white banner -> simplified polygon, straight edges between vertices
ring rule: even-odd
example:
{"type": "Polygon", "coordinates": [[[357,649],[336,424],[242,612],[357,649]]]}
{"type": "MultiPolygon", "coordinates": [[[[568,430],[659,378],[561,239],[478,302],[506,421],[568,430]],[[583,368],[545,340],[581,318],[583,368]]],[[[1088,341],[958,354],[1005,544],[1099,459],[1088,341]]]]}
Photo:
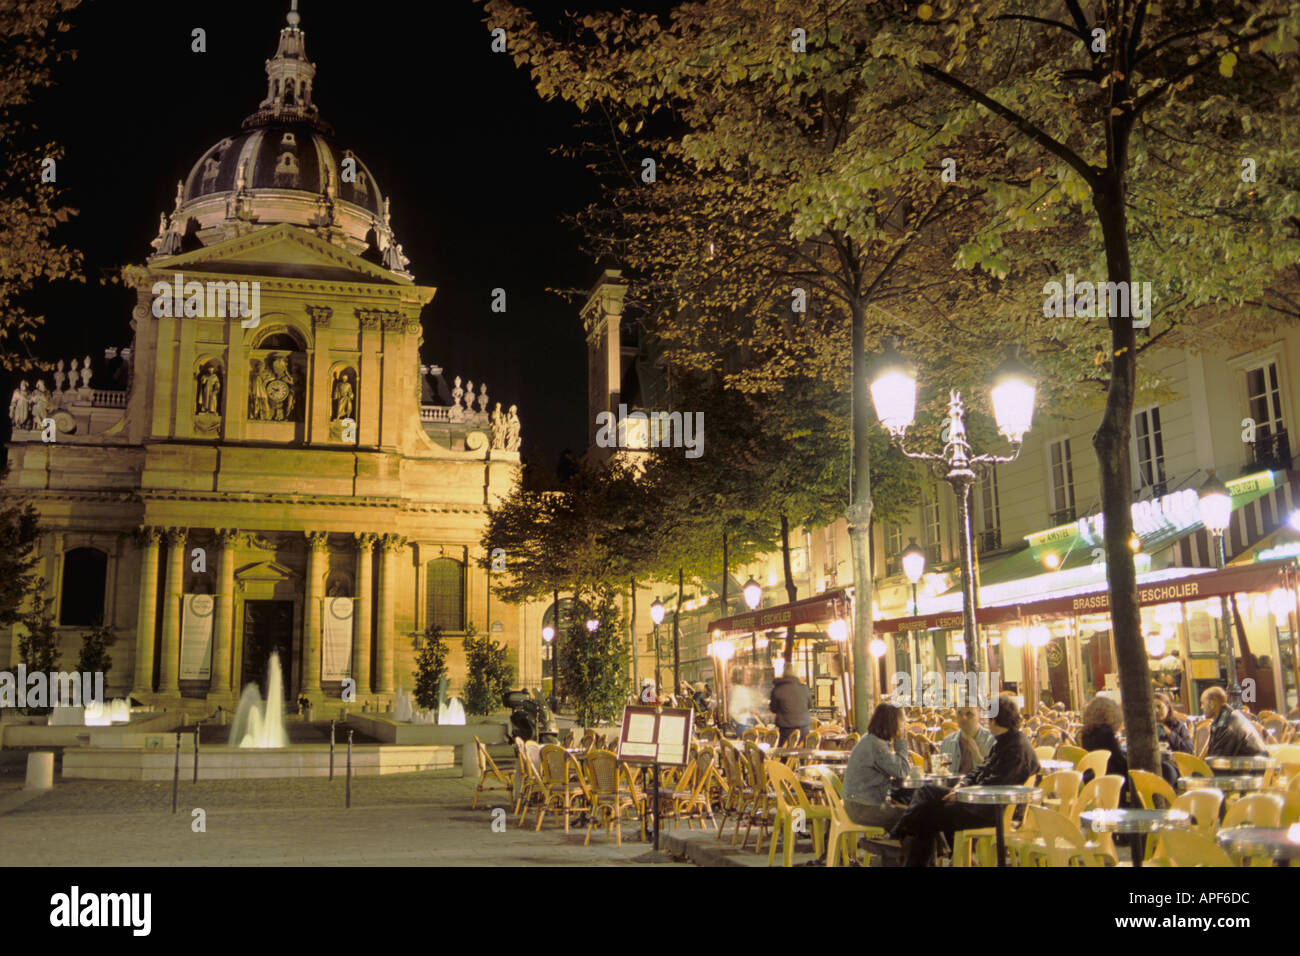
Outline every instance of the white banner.
{"type": "Polygon", "coordinates": [[[214,612],[215,602],[213,596],[204,594],[192,594],[183,596],[183,606],[179,680],[209,680],[211,672],[214,612]]]}
{"type": "Polygon", "coordinates": [[[324,599],[322,656],[322,681],[339,681],[351,676],[351,658],[352,654],[354,601],[350,598],[335,597],[324,599]]]}

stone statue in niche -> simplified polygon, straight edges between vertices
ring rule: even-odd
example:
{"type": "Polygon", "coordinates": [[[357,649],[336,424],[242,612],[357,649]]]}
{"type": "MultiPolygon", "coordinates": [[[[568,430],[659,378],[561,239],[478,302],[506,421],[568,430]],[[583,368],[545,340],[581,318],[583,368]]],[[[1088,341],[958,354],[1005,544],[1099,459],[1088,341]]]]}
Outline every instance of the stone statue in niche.
{"type": "Polygon", "coordinates": [[[23,380],[12,394],[9,409],[9,416],[13,430],[24,430],[28,428],[28,421],[30,416],[31,398],[27,381],[23,380]]]}
{"type": "Polygon", "coordinates": [[[356,374],[352,368],[342,368],[335,373],[332,391],[332,421],[355,418],[356,374]]]}
{"type": "Polygon", "coordinates": [[[289,356],[285,353],[274,352],[267,355],[264,360],[252,359],[249,416],[250,420],[281,422],[293,420],[297,387],[297,382],[290,364],[289,356]]]}
{"type": "Polygon", "coordinates": [[[221,369],[216,362],[207,362],[201,368],[197,377],[197,392],[196,413],[201,414],[220,415],[220,401],[222,389],[221,369]]]}
{"type": "Polygon", "coordinates": [[[517,405],[511,405],[505,422],[505,450],[515,452],[519,451],[521,440],[521,424],[517,412],[517,405]]]}
{"type": "Polygon", "coordinates": [[[506,427],[505,418],[501,411],[501,405],[498,401],[490,417],[490,449],[504,449],[505,445],[506,427]]]}

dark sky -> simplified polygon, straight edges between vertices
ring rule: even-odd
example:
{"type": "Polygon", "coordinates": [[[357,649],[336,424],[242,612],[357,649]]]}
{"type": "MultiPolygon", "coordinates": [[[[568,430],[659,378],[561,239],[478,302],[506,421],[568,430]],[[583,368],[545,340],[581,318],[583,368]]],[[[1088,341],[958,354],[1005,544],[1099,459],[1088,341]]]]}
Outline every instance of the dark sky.
{"type": "MultiPolygon", "coordinates": [[[[579,251],[579,237],[559,220],[594,197],[591,179],[579,162],[552,155],[551,148],[574,138],[577,111],[563,103],[543,103],[508,55],[493,53],[479,7],[468,0],[425,0],[366,4],[333,0],[301,0],[308,55],[319,68],[313,93],[323,119],[334,126],[341,146],[356,151],[392,201],[393,225],[418,283],[439,288],[424,316],[423,360],[441,365],[445,373],[487,382],[493,400],[520,404],[525,454],[536,446],[552,467],[564,446],[581,451],[586,435],[585,351],[576,306],[545,289],[592,286],[598,276],[597,265],[579,251]],[[507,313],[490,311],[492,288],[507,289],[507,313]]],[[[129,344],[130,293],[99,280],[147,257],[161,211],[172,209],[176,183],[217,140],[234,135],[265,94],[264,61],[273,55],[289,0],[87,0],[76,13],[68,44],[79,57],[58,67],[57,88],[44,94],[28,116],[68,153],[58,166],[58,182],[80,215],[64,232],[65,241],[85,252],[88,285],[44,292],[36,303],[49,317],[37,351],[45,359],[69,358],[129,344]],[[190,52],[195,27],[207,30],[207,53],[190,52]]],[[[563,9],[587,11],[606,4],[566,2],[563,9]]],[[[554,12],[556,4],[533,3],[529,8],[554,12]]]]}

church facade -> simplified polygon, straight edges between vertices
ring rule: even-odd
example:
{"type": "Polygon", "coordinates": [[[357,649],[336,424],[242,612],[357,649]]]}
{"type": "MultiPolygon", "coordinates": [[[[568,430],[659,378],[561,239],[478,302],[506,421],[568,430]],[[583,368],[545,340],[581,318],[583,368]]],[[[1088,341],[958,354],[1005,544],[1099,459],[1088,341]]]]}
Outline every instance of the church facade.
{"type": "MultiPolygon", "coordinates": [[[[421,313],[436,290],[416,283],[391,227],[389,202],[361,160],[338,143],[313,101],[314,72],[295,10],[267,67],[266,96],[238,134],[217,142],[178,185],[174,210],[162,216],[152,256],[122,274],[136,295],[131,348],[107,351],[107,369],[86,357],[14,392],[6,494],[33,502],[42,520],[41,569],[55,613],[63,669],[73,668],[82,633],[101,623],[117,635],[107,692],[155,703],[233,704],[245,684],[263,677],[272,651],[280,655],[289,699],[336,700],[355,684],[356,702],[388,703],[397,687],[411,688],[419,637],[431,623],[440,625],[449,643],[452,692],[465,681],[462,639],[471,626],[506,645],[521,686],[540,681],[540,650],[522,639],[524,610],[494,601],[478,543],[489,503],[510,491],[520,466],[518,409],[491,401],[485,385],[446,383],[439,368],[420,365],[421,313]]],[[[18,662],[18,633],[0,632],[0,661],[18,662]]]]}

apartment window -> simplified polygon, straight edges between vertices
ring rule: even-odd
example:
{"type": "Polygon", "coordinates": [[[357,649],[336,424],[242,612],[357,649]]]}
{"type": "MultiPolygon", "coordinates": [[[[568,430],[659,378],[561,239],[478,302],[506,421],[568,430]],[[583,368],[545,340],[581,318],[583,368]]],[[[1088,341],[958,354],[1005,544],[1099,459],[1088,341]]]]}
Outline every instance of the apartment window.
{"type": "Polygon", "coordinates": [[[428,624],[440,626],[444,631],[458,632],[465,630],[465,583],[464,564],[451,558],[439,558],[428,563],[427,570],[427,594],[428,624]]]}
{"type": "Polygon", "coordinates": [[[929,489],[924,494],[922,505],[922,525],[923,545],[929,564],[939,564],[942,560],[940,504],[938,498],[937,489],[929,489]]]}
{"type": "Polygon", "coordinates": [[[901,554],[904,548],[903,535],[903,528],[899,525],[887,523],[885,527],[885,537],[886,577],[901,573],[901,554]]]}
{"type": "Polygon", "coordinates": [[[1164,495],[1166,476],[1159,406],[1152,407],[1138,412],[1134,417],[1133,432],[1135,446],[1134,455],[1141,489],[1152,488],[1155,495],[1164,495]]]}
{"type": "Polygon", "coordinates": [[[1000,525],[1000,508],[996,467],[990,467],[987,477],[976,485],[976,499],[973,503],[978,530],[976,545],[980,553],[996,550],[1001,547],[1000,525]]]}
{"type": "Polygon", "coordinates": [[[108,557],[106,553],[94,548],[76,548],[67,552],[64,557],[59,622],[62,626],[98,626],[102,624],[105,603],[108,557]]]}
{"type": "Polygon", "coordinates": [[[1254,420],[1256,427],[1255,441],[1251,447],[1250,466],[1258,468],[1285,469],[1291,466],[1289,438],[1283,419],[1281,401],[1280,377],[1276,362],[1270,361],[1246,371],[1246,379],[1248,414],[1254,420]]]}
{"type": "Polygon", "coordinates": [[[1075,498],[1071,457],[1070,440],[1067,438],[1052,442],[1049,447],[1050,483],[1052,491],[1052,507],[1051,524],[1055,525],[1075,521],[1075,498]]]}

